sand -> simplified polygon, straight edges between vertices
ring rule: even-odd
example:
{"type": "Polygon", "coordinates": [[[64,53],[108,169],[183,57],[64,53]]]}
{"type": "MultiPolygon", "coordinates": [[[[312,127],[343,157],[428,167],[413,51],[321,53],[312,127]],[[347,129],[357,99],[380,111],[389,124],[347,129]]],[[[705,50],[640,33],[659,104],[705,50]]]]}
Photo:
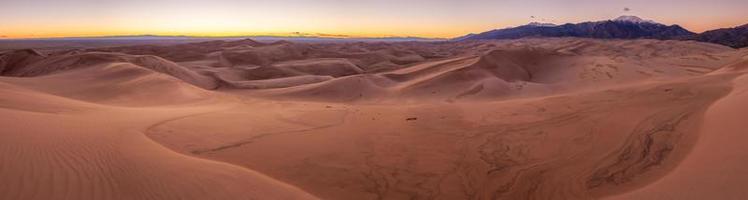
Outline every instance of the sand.
{"type": "Polygon", "coordinates": [[[565,39],[560,38],[450,43],[295,43],[287,42],[263,43],[249,40],[205,42],[167,46],[132,46],[59,51],[23,50],[0,52],[0,182],[0,199],[743,199],[748,197],[742,186],[748,183],[748,163],[743,133],[748,85],[748,51],[703,43],[678,41],[565,39]]]}
{"type": "MultiPolygon", "coordinates": [[[[745,127],[743,120],[748,114],[748,108],[744,105],[748,97],[748,76],[742,75],[732,81],[733,89],[729,95],[720,99],[709,107],[705,115],[703,124],[700,130],[701,134],[699,141],[687,158],[666,176],[647,186],[633,192],[616,196],[610,199],[742,199],[748,197],[748,192],[743,188],[748,182],[746,166],[748,155],[745,145],[742,141],[746,140],[745,127]]],[[[742,61],[726,67],[724,71],[717,73],[728,73],[746,67],[746,62],[742,61]]]]}

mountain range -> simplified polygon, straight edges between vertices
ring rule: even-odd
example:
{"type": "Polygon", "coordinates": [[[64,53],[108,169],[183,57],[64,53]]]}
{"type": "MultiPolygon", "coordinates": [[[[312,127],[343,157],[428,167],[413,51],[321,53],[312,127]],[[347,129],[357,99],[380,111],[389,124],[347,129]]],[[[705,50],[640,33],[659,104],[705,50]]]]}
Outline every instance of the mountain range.
{"type": "Polygon", "coordinates": [[[526,25],[494,30],[476,34],[471,34],[452,39],[457,41],[470,40],[503,39],[515,39],[531,37],[571,37],[590,38],[613,39],[648,39],[671,40],[694,40],[720,44],[736,48],[740,48],[748,46],[748,25],[733,28],[721,29],[709,31],[699,34],[692,32],[678,25],[667,25],[650,20],[646,20],[635,16],[622,16],[615,19],[610,20],[576,23],[569,23],[561,25],[534,22],[526,25]]]}
{"type": "Polygon", "coordinates": [[[667,25],[635,16],[622,16],[615,19],[577,23],[568,23],[559,25],[550,23],[533,22],[525,25],[487,31],[480,33],[473,33],[454,38],[388,37],[342,37],[345,35],[312,34],[295,32],[293,36],[245,36],[223,37],[176,36],[142,35],[110,36],[94,37],[48,38],[20,39],[0,38],[0,49],[42,48],[97,47],[151,44],[176,44],[216,40],[240,40],[246,38],[250,38],[260,41],[270,42],[283,40],[297,42],[427,42],[505,39],[554,37],[567,37],[613,39],[647,39],[670,40],[692,40],[719,44],[735,48],[748,47],[748,24],[731,28],[723,28],[699,33],[695,33],[677,25],[667,25]]]}
{"type": "Polygon", "coordinates": [[[698,35],[694,37],[694,39],[700,41],[720,44],[731,47],[736,48],[748,47],[748,24],[732,28],[726,28],[707,31],[698,35]]]}

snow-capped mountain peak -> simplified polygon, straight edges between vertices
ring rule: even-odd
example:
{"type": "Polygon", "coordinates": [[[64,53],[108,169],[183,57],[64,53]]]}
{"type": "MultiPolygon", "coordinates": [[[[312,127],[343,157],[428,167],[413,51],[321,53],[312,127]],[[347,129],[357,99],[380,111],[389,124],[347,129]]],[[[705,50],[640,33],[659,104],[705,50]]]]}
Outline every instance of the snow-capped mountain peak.
{"type": "Polygon", "coordinates": [[[636,16],[621,16],[617,18],[612,20],[612,21],[619,22],[638,23],[637,24],[641,23],[658,24],[660,24],[656,22],[651,20],[647,20],[640,18],[636,16]]]}
{"type": "Polygon", "coordinates": [[[527,26],[545,27],[554,27],[558,25],[551,23],[534,22],[530,22],[532,23],[527,24],[527,26]]]}

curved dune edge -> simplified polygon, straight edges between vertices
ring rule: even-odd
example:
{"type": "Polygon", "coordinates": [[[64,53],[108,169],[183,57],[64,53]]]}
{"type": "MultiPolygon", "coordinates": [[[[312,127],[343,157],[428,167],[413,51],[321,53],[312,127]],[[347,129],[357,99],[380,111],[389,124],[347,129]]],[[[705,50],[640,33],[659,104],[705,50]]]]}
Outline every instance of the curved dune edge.
{"type": "Polygon", "coordinates": [[[478,198],[519,199],[537,198],[542,199],[591,199],[629,191],[655,181],[673,169],[691,149],[698,134],[695,130],[703,119],[703,113],[710,104],[729,92],[729,74],[666,82],[647,83],[616,89],[550,97],[497,102],[472,102],[468,104],[406,105],[357,105],[311,102],[265,102],[244,106],[238,109],[179,119],[153,127],[147,136],[175,151],[246,167],[293,185],[324,199],[400,199],[436,197],[450,199],[478,198]],[[248,123],[260,126],[250,128],[241,126],[248,123]],[[476,188],[465,188],[464,184],[476,184],[476,188]],[[413,121],[405,119],[415,117],[413,121]]]}
{"type": "Polygon", "coordinates": [[[700,138],[690,154],[673,170],[662,178],[638,190],[608,198],[611,199],[742,199],[748,196],[748,191],[745,190],[745,185],[748,185],[748,168],[744,168],[748,163],[748,147],[744,144],[748,139],[745,133],[745,120],[748,116],[748,106],[744,103],[748,101],[748,76],[744,75],[733,81],[735,87],[729,95],[719,100],[710,106],[705,115],[704,124],[700,130],[700,138]]]}
{"type": "Polygon", "coordinates": [[[119,108],[87,103],[12,87],[5,87],[2,92],[15,92],[16,96],[2,97],[4,107],[0,109],[0,124],[3,128],[0,134],[0,182],[17,184],[0,184],[0,199],[289,199],[318,199],[294,187],[250,170],[228,164],[181,155],[165,148],[146,137],[138,127],[147,127],[155,122],[201,112],[209,112],[226,106],[219,105],[204,106],[194,105],[189,109],[159,108],[119,108]]]}

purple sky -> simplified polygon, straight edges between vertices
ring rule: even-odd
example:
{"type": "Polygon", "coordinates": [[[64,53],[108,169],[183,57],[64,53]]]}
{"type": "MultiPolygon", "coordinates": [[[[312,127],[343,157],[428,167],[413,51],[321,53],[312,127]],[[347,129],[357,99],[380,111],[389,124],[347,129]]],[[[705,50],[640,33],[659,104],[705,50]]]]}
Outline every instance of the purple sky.
{"type": "Polygon", "coordinates": [[[233,35],[285,35],[295,32],[360,36],[402,36],[451,37],[498,28],[520,25],[535,21],[559,23],[589,21],[609,19],[622,15],[635,15],[667,24],[679,24],[690,30],[697,32],[720,27],[731,27],[748,23],[748,0],[713,0],[709,1],[665,0],[502,0],[312,0],[283,0],[261,1],[217,0],[213,1],[197,0],[139,0],[127,1],[105,0],[1,0],[0,9],[0,35],[12,38],[149,34],[174,35],[228,36],[233,35]]]}

